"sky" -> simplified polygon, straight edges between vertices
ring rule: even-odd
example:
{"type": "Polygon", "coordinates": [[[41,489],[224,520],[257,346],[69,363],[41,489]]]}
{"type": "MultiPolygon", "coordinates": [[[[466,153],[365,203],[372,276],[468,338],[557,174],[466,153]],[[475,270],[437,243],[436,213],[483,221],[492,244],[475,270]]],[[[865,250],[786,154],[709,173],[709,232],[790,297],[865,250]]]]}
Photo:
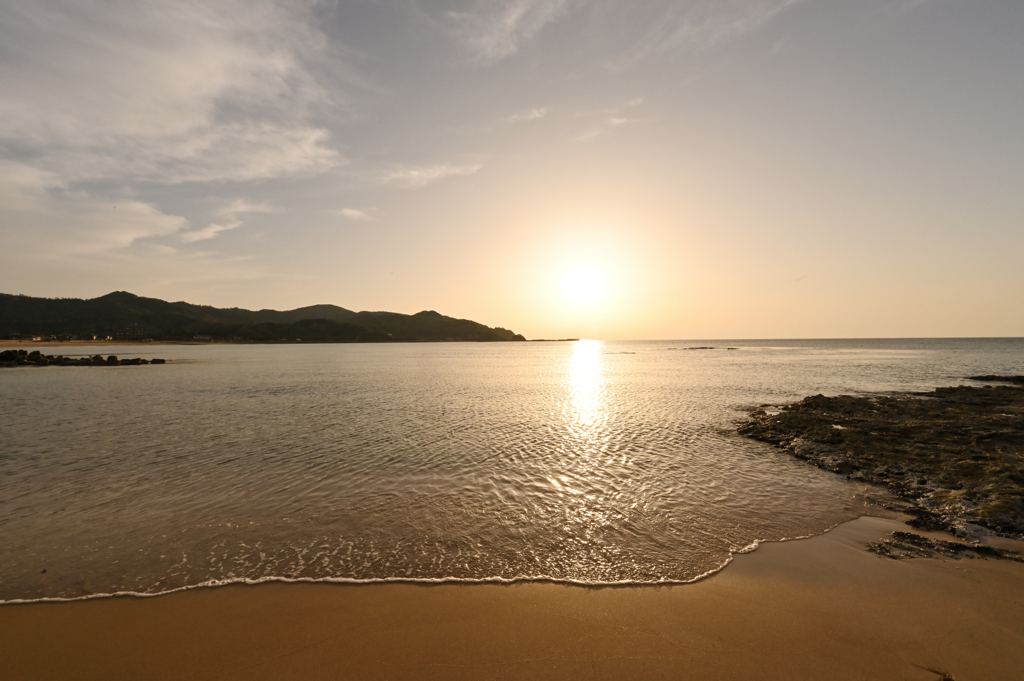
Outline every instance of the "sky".
{"type": "Polygon", "coordinates": [[[622,339],[1024,336],[1024,3],[1019,0],[488,0],[215,0],[159,2],[144,0],[0,1],[0,292],[87,299],[115,291],[224,307],[289,309],[314,304],[413,313],[427,309],[517,331],[530,338],[574,337],[622,339]]]}

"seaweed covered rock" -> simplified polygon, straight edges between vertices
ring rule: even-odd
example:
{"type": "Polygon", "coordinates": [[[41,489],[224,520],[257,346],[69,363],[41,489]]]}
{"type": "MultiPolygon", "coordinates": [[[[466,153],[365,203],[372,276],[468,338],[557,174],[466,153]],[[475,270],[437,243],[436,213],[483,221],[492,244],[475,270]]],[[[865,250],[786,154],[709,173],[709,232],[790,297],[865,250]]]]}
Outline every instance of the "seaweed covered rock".
{"type": "Polygon", "coordinates": [[[740,429],[742,434],[774,445],[817,466],[856,479],[884,485],[908,503],[906,510],[917,517],[911,524],[926,529],[943,529],[971,537],[973,524],[1010,536],[1024,536],[1024,387],[1000,386],[939,388],[932,392],[864,397],[817,395],[787,406],[775,415],[758,408],[740,429]]]}
{"type": "Polygon", "coordinates": [[[868,543],[868,549],[881,556],[897,560],[908,558],[933,558],[937,557],[960,558],[989,558],[1006,559],[1018,562],[1024,562],[1023,558],[1015,551],[974,543],[964,543],[928,538],[915,533],[900,531],[895,531],[881,540],[868,543]]]}

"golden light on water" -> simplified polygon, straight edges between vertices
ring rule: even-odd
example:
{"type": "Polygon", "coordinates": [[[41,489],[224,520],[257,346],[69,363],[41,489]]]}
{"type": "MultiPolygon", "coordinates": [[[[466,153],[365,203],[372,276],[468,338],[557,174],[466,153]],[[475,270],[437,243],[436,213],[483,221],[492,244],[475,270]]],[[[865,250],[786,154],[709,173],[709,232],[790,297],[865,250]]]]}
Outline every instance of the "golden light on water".
{"type": "MultiPolygon", "coordinates": [[[[602,545],[602,531],[622,518],[613,501],[619,481],[608,480],[608,457],[612,439],[608,424],[611,412],[608,369],[604,355],[604,343],[593,339],[575,342],[565,364],[565,395],[562,412],[565,433],[561,473],[548,478],[560,501],[563,529],[572,535],[571,541],[581,548],[602,545]]],[[[587,570],[585,553],[575,560],[580,571],[587,570]]]]}
{"type": "Polygon", "coordinates": [[[603,449],[603,443],[606,438],[604,427],[607,417],[606,379],[602,357],[602,342],[593,340],[583,340],[575,343],[573,353],[569,360],[567,374],[568,400],[564,409],[568,427],[577,449],[587,454],[595,454],[603,449]]]}

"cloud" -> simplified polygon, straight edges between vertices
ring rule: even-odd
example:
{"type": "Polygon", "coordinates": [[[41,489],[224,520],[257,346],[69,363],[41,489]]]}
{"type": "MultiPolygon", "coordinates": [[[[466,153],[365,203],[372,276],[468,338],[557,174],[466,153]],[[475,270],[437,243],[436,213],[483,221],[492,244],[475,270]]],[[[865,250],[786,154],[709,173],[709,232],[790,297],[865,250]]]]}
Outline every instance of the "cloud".
{"type": "Polygon", "coordinates": [[[165,213],[155,205],[129,197],[105,198],[66,188],[54,174],[8,161],[0,161],[0,223],[3,227],[4,248],[0,250],[0,267],[7,292],[23,291],[37,296],[98,295],[114,290],[166,292],[166,296],[201,298],[219,285],[243,291],[248,282],[266,275],[249,257],[197,251],[184,252],[164,242],[189,228],[186,218],[165,213]]]}
{"type": "Polygon", "coordinates": [[[267,203],[253,203],[244,198],[237,198],[225,201],[216,209],[215,214],[219,216],[226,216],[235,215],[241,213],[268,213],[276,211],[275,207],[267,203]]]}
{"type": "Polygon", "coordinates": [[[186,243],[192,243],[199,241],[213,238],[222,232],[231,230],[236,228],[242,224],[242,220],[234,219],[235,220],[224,221],[220,223],[212,223],[205,228],[186,232],[181,235],[181,239],[186,243]]]}
{"type": "Polygon", "coordinates": [[[324,129],[313,122],[316,112],[332,104],[332,95],[318,85],[309,66],[326,40],[313,25],[312,4],[301,0],[181,0],[177,2],[81,0],[73,3],[41,3],[28,0],[0,0],[0,153],[73,182],[104,179],[165,183],[248,180],[321,172],[341,162],[324,129]]]}
{"type": "MultiPolygon", "coordinates": [[[[513,56],[526,44],[537,37],[544,28],[561,20],[578,8],[585,8],[594,25],[606,24],[628,26],[634,15],[654,17],[638,41],[612,61],[612,70],[624,70],[652,54],[688,47],[706,48],[756,29],[773,19],[776,15],[805,0],[649,0],[639,5],[609,3],[589,0],[437,0],[425,11],[481,63],[488,64],[513,56]]],[[[585,26],[587,22],[579,22],[577,29],[585,26]]],[[[912,3],[926,0],[905,0],[912,3]]]]}
{"type": "Polygon", "coordinates": [[[366,213],[356,209],[348,208],[344,208],[336,211],[336,213],[350,220],[357,221],[375,221],[372,217],[366,213]]]}
{"type": "Polygon", "coordinates": [[[536,120],[545,117],[548,112],[547,107],[540,107],[520,112],[504,118],[502,122],[508,124],[514,124],[536,120]]]}
{"type": "Polygon", "coordinates": [[[425,186],[452,176],[463,176],[473,174],[479,171],[483,166],[482,164],[460,165],[439,164],[425,167],[407,166],[397,167],[385,172],[383,179],[383,183],[393,183],[411,188],[417,188],[425,186]]]}
{"type": "Polygon", "coordinates": [[[642,118],[626,116],[626,112],[641,105],[643,98],[634,98],[615,108],[586,112],[576,113],[577,117],[590,119],[594,121],[588,130],[573,139],[578,142],[589,142],[608,133],[617,128],[627,125],[642,122],[642,118]]]}
{"type": "Polygon", "coordinates": [[[652,54],[687,48],[705,49],[759,28],[783,12],[805,0],[693,0],[689,2],[671,3],[655,26],[649,30],[635,46],[614,60],[611,65],[612,70],[622,70],[634,65],[652,54]]]}
{"type": "Polygon", "coordinates": [[[4,225],[5,249],[28,257],[43,258],[105,253],[128,248],[140,240],[168,236],[187,228],[188,222],[182,217],[164,214],[154,205],[129,198],[101,199],[84,192],[67,189],[55,175],[21,164],[2,162],[0,166],[0,224],[4,225]]]}
{"type": "Polygon", "coordinates": [[[560,19],[580,2],[576,0],[473,0],[468,9],[444,11],[443,22],[455,37],[462,42],[475,58],[485,63],[497,61],[516,53],[524,42],[531,40],[547,25],[560,19]]]}
{"type": "Polygon", "coordinates": [[[243,224],[240,215],[247,213],[262,213],[271,212],[273,208],[265,204],[253,204],[244,199],[236,199],[223,204],[215,213],[219,220],[210,224],[206,227],[201,229],[182,232],[179,237],[184,243],[192,243],[213,238],[223,232],[235,229],[243,224]]]}

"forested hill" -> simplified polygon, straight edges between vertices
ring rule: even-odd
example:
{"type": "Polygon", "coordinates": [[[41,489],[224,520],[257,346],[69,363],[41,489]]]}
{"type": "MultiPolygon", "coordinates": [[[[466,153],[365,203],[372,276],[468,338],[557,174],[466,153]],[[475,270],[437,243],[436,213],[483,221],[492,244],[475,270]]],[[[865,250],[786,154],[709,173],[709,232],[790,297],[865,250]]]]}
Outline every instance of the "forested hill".
{"type": "Polygon", "coordinates": [[[390,341],[407,340],[430,341],[489,341],[526,340],[521,336],[502,328],[491,328],[476,322],[448,317],[433,311],[426,311],[411,315],[387,312],[356,312],[332,305],[317,305],[288,311],[264,310],[254,311],[237,308],[225,309],[142,297],[126,292],[116,292],[89,300],[68,298],[52,299],[0,293],[0,338],[50,337],[67,338],[127,338],[142,337],[157,340],[186,340],[201,336],[216,340],[281,341],[390,341]]]}

